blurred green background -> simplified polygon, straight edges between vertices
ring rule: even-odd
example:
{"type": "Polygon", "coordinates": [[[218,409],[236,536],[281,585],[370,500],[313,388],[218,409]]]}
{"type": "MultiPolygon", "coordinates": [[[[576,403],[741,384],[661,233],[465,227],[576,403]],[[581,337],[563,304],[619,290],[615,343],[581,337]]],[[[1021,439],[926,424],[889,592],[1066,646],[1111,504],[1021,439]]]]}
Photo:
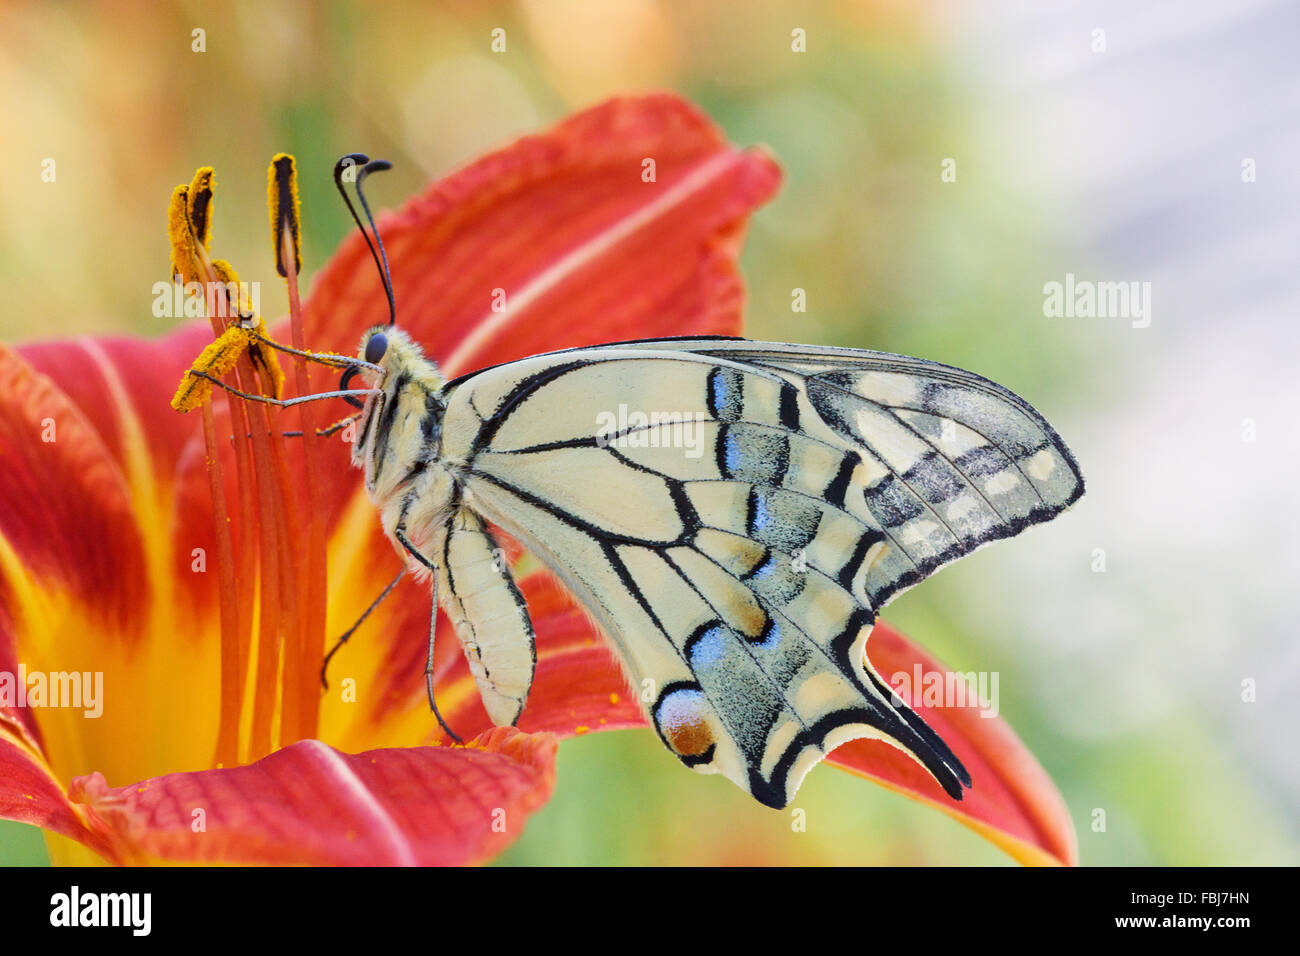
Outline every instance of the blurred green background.
{"type": "MultiPolygon", "coordinates": [[[[1201,587],[1202,562],[1169,558],[1204,543],[1205,524],[1164,522],[1139,535],[1151,513],[1187,499],[1161,497],[1133,408],[1159,427],[1163,410],[1138,383],[1176,374],[1200,328],[1163,319],[1145,339],[1126,325],[1044,319],[1042,285],[1071,271],[1118,279],[1145,278],[1095,214],[1126,180],[1091,180],[1049,97],[1021,96],[1059,85],[1082,122],[1126,98],[1123,74],[1090,85],[1048,65],[1055,49],[1091,69],[1114,69],[1088,59],[1091,21],[1003,4],[972,8],[900,2],[653,3],[648,0],[566,0],[562,2],[401,4],[209,3],[6,4],[0,13],[0,135],[8,168],[0,183],[0,340],[128,331],[157,335],[172,323],[150,315],[151,284],[166,273],[165,203],[172,187],[203,163],[217,167],[222,254],[246,270],[267,262],[264,163],[275,150],[296,153],[302,173],[308,279],[349,228],[326,173],[334,157],[359,148],[396,162],[381,194],[399,197],[482,152],[615,93],[672,88],[700,104],[738,144],[767,143],[787,173],[780,196],[755,216],[743,257],[751,337],[868,347],[919,355],[975,370],[1028,397],[1072,444],[1090,480],[1090,493],[1073,512],[1039,531],[974,555],[900,598],[885,617],[957,670],[998,671],[1002,712],[1060,787],[1075,819],[1084,864],[1297,862],[1295,747],[1258,743],[1265,727],[1295,727],[1293,703],[1241,704],[1240,679],[1296,670],[1274,617],[1254,607],[1255,628],[1237,628],[1231,609],[1255,546],[1249,534],[1218,530],[1220,614],[1191,620],[1182,593],[1201,587]],[[58,189],[40,185],[42,158],[58,157],[58,189]],[[1091,570],[1096,547],[1110,548],[1111,570],[1091,570]],[[490,53],[490,31],[506,29],[507,53],[490,53]],[[791,289],[807,290],[808,312],[791,313],[791,289]],[[792,28],[807,30],[807,53],[791,52],[792,28]],[[193,29],[206,30],[206,53],[191,52],[193,29]],[[956,183],[940,178],[946,158],[956,159],[956,183]],[[1095,809],[1106,811],[1106,831],[1092,830],[1095,809]]],[[[829,767],[815,769],[796,800],[809,819],[805,834],[725,781],[684,772],[648,731],[589,735],[561,746],[557,793],[500,863],[1009,863],[1003,854],[948,817],[829,767]]],[[[0,822],[0,864],[44,862],[39,831],[0,822]]],[[[1109,160],[1114,170],[1139,170],[1148,143],[1116,138],[1109,160]]],[[[1140,264],[1174,285],[1192,266],[1140,264]]],[[[1235,409],[1217,460],[1234,468],[1235,409]]],[[[1127,14],[1112,4],[1111,35],[1121,45],[1127,14]]],[[[267,284],[266,314],[283,312],[278,283],[267,284]]],[[[1170,153],[1180,150],[1179,129],[1154,127],[1170,153]]]]}

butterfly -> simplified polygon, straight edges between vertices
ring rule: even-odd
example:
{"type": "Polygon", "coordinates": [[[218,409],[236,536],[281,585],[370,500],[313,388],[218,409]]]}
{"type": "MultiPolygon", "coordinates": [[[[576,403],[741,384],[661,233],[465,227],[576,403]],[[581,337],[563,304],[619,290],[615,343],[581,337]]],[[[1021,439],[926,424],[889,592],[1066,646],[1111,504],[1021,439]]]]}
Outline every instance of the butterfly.
{"type": "Polygon", "coordinates": [[[444,380],[416,343],[395,326],[368,330],[358,353],[383,372],[364,371],[376,389],[363,406],[353,453],[386,531],[407,559],[429,575],[462,644],[487,713],[499,725],[514,724],[526,704],[537,660],[529,612],[491,529],[498,526],[523,544],[560,578],[605,633],[634,685],[651,689],[647,714],[668,749],[695,771],[720,772],[767,806],[786,807],[807,771],[838,745],[859,737],[882,737],[919,761],[955,800],[972,779],[948,746],[870,667],[864,648],[877,613],[891,598],[957,557],[1057,515],[1083,493],[1084,483],[1070,451],[1040,414],[1014,394],[974,374],[937,363],[879,352],[719,338],[654,339],[548,353],[444,380]],[[612,432],[609,417],[621,406],[632,410],[612,432]]]}
{"type": "Polygon", "coordinates": [[[448,735],[433,695],[432,667],[438,604],[451,619],[488,716],[498,725],[516,724],[528,698],[538,662],[532,621],[494,529],[519,541],[558,576],[607,637],[667,750],[696,772],[721,773],[768,807],[788,806],[808,771],[838,745],[861,737],[884,739],[917,760],[955,800],[973,780],[951,749],[873,669],[864,650],[877,614],[892,598],[958,557],[1058,515],[1084,493],[1084,480],[1070,451],[1040,413],[1015,394],[973,373],[927,360],[867,350],[760,342],[728,337],[646,339],[545,353],[447,379],[396,322],[386,256],[360,186],[366,174],[388,166],[355,153],[336,166],[336,185],[344,162],[364,162],[355,181],[375,242],[347,202],[383,274],[391,324],[368,329],[348,366],[335,393],[358,407],[352,455],[385,531],[408,567],[433,591],[426,676],[431,707],[448,735]]]}

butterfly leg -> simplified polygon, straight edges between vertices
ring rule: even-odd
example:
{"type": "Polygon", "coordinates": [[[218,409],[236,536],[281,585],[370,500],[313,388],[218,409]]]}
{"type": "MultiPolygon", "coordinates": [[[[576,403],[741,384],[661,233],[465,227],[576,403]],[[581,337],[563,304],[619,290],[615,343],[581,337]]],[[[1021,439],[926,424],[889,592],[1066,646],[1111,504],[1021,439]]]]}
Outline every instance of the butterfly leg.
{"type": "Polygon", "coordinates": [[[425,672],[426,690],[430,706],[442,730],[458,743],[463,743],[462,739],[447,725],[437,708],[434,692],[434,659],[436,626],[438,614],[437,579],[436,574],[432,579],[432,600],[430,616],[428,646],[425,672]]]}
{"type": "MultiPolygon", "coordinates": [[[[314,431],[318,437],[330,437],[344,428],[350,423],[356,422],[361,414],[354,414],[343,418],[323,428],[318,428],[314,431]]],[[[281,436],[286,438],[293,437],[302,437],[304,433],[299,430],[281,432],[281,436]]],[[[246,437],[251,438],[251,433],[246,433],[246,437]]],[[[234,440],[233,434],[229,439],[234,440]]]]}
{"type": "Polygon", "coordinates": [[[448,725],[437,708],[434,690],[433,666],[437,617],[438,613],[438,576],[437,569],[410,541],[403,526],[399,525],[394,531],[394,536],[406,551],[430,571],[432,597],[429,629],[428,648],[425,673],[426,690],[430,707],[443,731],[459,744],[464,742],[448,725]]]}
{"type": "Polygon", "coordinates": [[[336,397],[349,398],[382,394],[382,389],[344,389],[313,394],[290,399],[278,399],[264,395],[249,393],[233,387],[213,376],[196,369],[190,369],[188,374],[204,379],[221,388],[243,399],[281,407],[291,407],[308,402],[336,397]]]}
{"type": "Polygon", "coordinates": [[[381,373],[385,370],[382,366],[361,360],[351,356],[320,352],[315,352],[293,348],[274,341],[254,331],[251,337],[272,348],[284,353],[300,357],[328,367],[339,368],[362,367],[381,373]]]}
{"type": "MultiPolygon", "coordinates": [[[[341,419],[324,428],[319,428],[315,430],[318,437],[328,437],[333,435],[344,428],[350,423],[354,423],[360,418],[360,414],[354,414],[341,419]]],[[[285,432],[285,437],[301,437],[302,432],[285,432]]]]}
{"type": "Polygon", "coordinates": [[[328,691],[327,671],[330,661],[335,654],[349,639],[356,630],[366,621],[369,616],[377,607],[391,592],[405,574],[407,569],[403,567],[383,591],[367,608],[353,625],[338,638],[332,648],[324,657],[321,670],[321,682],[324,689],[328,691]]]}

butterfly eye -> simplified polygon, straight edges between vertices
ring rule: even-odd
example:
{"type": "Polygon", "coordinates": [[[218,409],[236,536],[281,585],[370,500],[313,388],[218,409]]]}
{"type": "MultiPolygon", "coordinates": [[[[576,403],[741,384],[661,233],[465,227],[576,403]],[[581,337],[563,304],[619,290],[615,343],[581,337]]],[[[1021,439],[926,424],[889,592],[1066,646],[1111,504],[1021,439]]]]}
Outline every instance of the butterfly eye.
{"type": "Polygon", "coordinates": [[[387,337],[382,333],[376,333],[370,337],[367,343],[364,356],[366,361],[375,364],[379,363],[382,359],[386,352],[387,346],[387,337]]]}
{"type": "MultiPolygon", "coordinates": [[[[354,366],[347,369],[342,374],[339,385],[339,390],[344,391],[348,390],[352,379],[358,372],[358,368],[354,366]]],[[[356,408],[363,408],[363,404],[359,399],[354,396],[343,396],[345,401],[356,408]]],[[[369,344],[367,347],[367,357],[369,354],[369,344]]]]}

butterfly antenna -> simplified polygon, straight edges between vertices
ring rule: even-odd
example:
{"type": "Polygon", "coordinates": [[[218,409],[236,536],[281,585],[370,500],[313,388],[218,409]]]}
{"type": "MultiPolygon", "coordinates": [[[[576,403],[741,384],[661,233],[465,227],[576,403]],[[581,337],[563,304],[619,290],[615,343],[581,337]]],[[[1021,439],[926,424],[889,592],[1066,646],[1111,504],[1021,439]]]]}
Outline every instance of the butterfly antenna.
{"type": "Polygon", "coordinates": [[[389,325],[394,325],[396,316],[394,292],[385,248],[379,235],[369,206],[364,194],[362,184],[365,177],[370,173],[390,169],[392,164],[385,160],[372,161],[365,154],[355,153],[343,156],[334,166],[334,179],[336,186],[365,241],[375,263],[381,274],[390,314],[389,325]],[[370,227],[368,232],[343,185],[347,170],[360,166],[355,176],[355,188],[370,227]],[[375,238],[372,243],[371,232],[375,238]]]}
{"type": "Polygon", "coordinates": [[[391,277],[385,248],[376,226],[363,189],[363,183],[366,177],[373,172],[391,170],[391,163],[385,160],[374,160],[367,163],[358,173],[356,181],[356,191],[371,228],[382,264],[386,295],[388,299],[390,312],[390,325],[395,324],[395,305],[391,277]]]}

